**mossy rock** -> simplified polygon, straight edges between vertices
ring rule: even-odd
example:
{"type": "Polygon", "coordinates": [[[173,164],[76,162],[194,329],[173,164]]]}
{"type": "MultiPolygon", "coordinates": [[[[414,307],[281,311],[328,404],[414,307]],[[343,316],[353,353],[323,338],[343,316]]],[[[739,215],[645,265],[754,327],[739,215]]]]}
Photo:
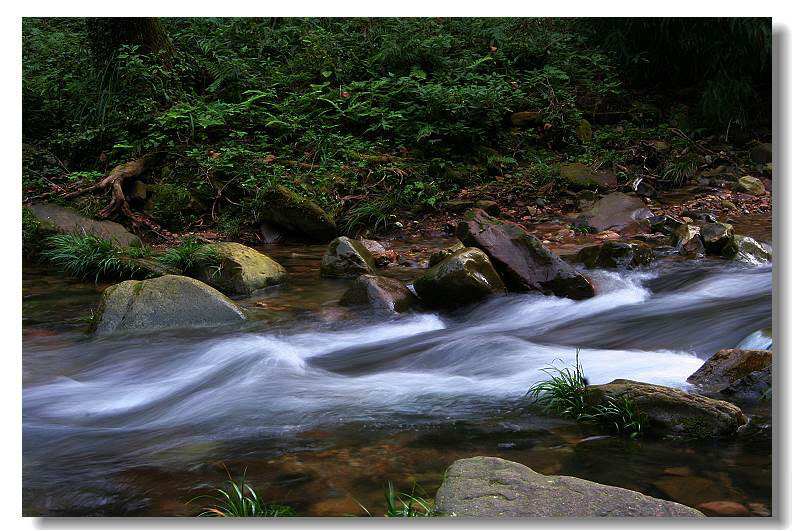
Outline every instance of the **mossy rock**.
{"type": "Polygon", "coordinates": [[[626,241],[608,241],[601,245],[585,247],[578,252],[577,261],[583,263],[588,269],[599,268],[624,269],[631,269],[649,265],[653,261],[654,257],[652,250],[646,243],[636,240],[626,241]]]}
{"type": "Polygon", "coordinates": [[[450,256],[459,251],[465,248],[461,242],[457,242],[451,246],[446,248],[441,249],[434,252],[430,255],[429,262],[429,266],[432,267],[436,265],[450,256]]]}
{"type": "Polygon", "coordinates": [[[766,192],[764,185],[761,180],[750,176],[743,176],[738,181],[735,189],[740,192],[741,192],[756,196],[763,196],[766,192]]]}
{"type": "Polygon", "coordinates": [[[445,259],[418,277],[413,284],[418,297],[429,306],[452,309],[483,300],[492,295],[505,293],[505,286],[485,253],[477,248],[463,248],[445,259]]]}
{"type": "Polygon", "coordinates": [[[676,436],[690,438],[708,438],[734,435],[740,427],[748,421],[738,406],[726,402],[668,387],[622,379],[617,379],[608,384],[587,386],[586,399],[589,405],[594,406],[605,403],[608,399],[619,400],[626,398],[635,403],[636,407],[648,419],[645,430],[648,434],[676,436]]]}
{"type": "Polygon", "coordinates": [[[144,280],[128,280],[106,288],[101,297],[92,327],[94,332],[101,335],[120,332],[145,331],[172,328],[191,328],[238,323],[246,319],[244,312],[233,302],[217,290],[195,279],[177,275],[166,275],[157,278],[144,280]]]}
{"type": "Polygon", "coordinates": [[[319,205],[297,193],[290,190],[282,185],[278,185],[271,188],[262,195],[261,215],[264,220],[317,242],[327,242],[337,235],[337,227],[334,218],[322,209],[319,205]]]}
{"type": "Polygon", "coordinates": [[[723,349],[713,355],[695,372],[687,378],[687,383],[701,385],[711,389],[721,390],[729,385],[754,372],[766,369],[772,366],[773,352],[768,350],[723,349]]]}
{"type": "Polygon", "coordinates": [[[207,255],[215,255],[219,258],[217,263],[205,263],[198,266],[194,271],[190,271],[194,277],[230,295],[248,295],[256,290],[281,283],[285,280],[287,273],[284,267],[266,255],[239,243],[231,242],[220,242],[206,245],[202,248],[208,250],[207,255]]]}
{"type": "Polygon", "coordinates": [[[376,274],[375,259],[361,242],[345,236],[341,236],[331,241],[322,259],[320,267],[320,276],[326,278],[355,278],[363,274],[376,274]]]}
{"type": "Polygon", "coordinates": [[[721,255],[729,259],[757,265],[772,262],[772,252],[751,237],[740,235],[734,235],[726,244],[721,251],[721,255]]]}
{"type": "Polygon", "coordinates": [[[565,163],[558,166],[559,173],[562,179],[566,180],[569,186],[574,189],[597,189],[614,188],[617,184],[617,178],[615,174],[605,171],[596,171],[582,163],[565,163]]]}
{"type": "Polygon", "coordinates": [[[734,235],[732,225],[727,223],[716,222],[703,224],[700,230],[700,235],[708,254],[720,254],[723,249],[727,245],[734,235]]]}
{"type": "Polygon", "coordinates": [[[121,224],[110,221],[100,221],[89,218],[70,208],[48,203],[30,204],[27,209],[36,219],[38,223],[37,230],[40,236],[58,233],[86,234],[110,241],[121,247],[142,245],[140,238],[129,232],[121,224]]]}
{"type": "Polygon", "coordinates": [[[773,158],[772,155],[772,143],[761,143],[756,145],[751,149],[750,153],[750,157],[751,161],[758,164],[762,164],[771,163],[773,158]]]}

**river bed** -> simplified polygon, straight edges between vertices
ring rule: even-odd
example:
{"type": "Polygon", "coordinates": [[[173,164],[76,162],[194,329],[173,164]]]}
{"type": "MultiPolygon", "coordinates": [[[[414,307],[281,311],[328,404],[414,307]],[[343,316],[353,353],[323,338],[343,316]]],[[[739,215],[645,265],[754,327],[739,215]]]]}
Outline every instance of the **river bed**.
{"type": "MultiPolygon", "coordinates": [[[[259,248],[288,268],[290,282],[239,301],[254,317],[239,327],[151,333],[99,338],[84,335],[85,324],[105,284],[68,280],[45,268],[26,266],[23,272],[23,507],[26,515],[195,515],[201,506],[187,501],[222,483],[227,469],[236,476],[244,471],[266,500],[290,504],[304,515],[362,515],[358,502],[377,515],[384,511],[383,487],[389,479],[408,492],[415,482],[432,498],[449,463],[473,455],[499,456],[525,464],[542,473],[565,474],[627,488],[693,506],[712,500],[729,500],[771,508],[771,452],[769,446],[732,440],[685,442],[620,439],[569,421],[545,417],[526,407],[525,394],[547,365],[572,366],[577,350],[591,384],[626,378],[687,389],[685,379],[715,351],[740,344],[748,335],[771,325],[772,268],[747,266],[721,260],[660,261],[647,270],[632,272],[592,271],[597,297],[580,302],[532,294],[507,295],[454,313],[416,313],[387,318],[336,304],[350,282],[317,277],[323,246],[271,246],[259,248]]],[[[769,403],[745,405],[745,413],[760,418],[770,416],[769,403]]],[[[419,269],[395,267],[386,273],[409,281],[419,269]]]]}

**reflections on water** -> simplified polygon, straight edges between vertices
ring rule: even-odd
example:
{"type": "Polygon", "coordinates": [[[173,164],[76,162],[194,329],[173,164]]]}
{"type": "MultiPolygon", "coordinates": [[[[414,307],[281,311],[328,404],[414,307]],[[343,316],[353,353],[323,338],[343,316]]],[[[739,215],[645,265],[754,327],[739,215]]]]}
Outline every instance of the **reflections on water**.
{"type": "MultiPolygon", "coordinates": [[[[762,342],[753,332],[771,326],[771,267],[745,267],[730,263],[663,263],[647,272],[593,272],[599,296],[582,302],[530,294],[505,296],[453,314],[410,314],[383,320],[335,307],[346,282],[320,282],[309,271],[316,256],[309,254],[303,273],[279,292],[262,295],[261,301],[284,308],[283,317],[257,320],[221,337],[211,330],[97,338],[29,333],[24,340],[23,419],[25,506],[34,513],[77,513],[82,505],[106,505],[108,512],[175,513],[189,513],[184,506],[167,505],[157,485],[171,483],[179,489],[204,480],[218,477],[217,461],[239,462],[251,467],[249,475],[298,500],[309,513],[333,512],[351,492],[377,503],[383,481],[413,477],[427,487],[435,487],[452,455],[497,454],[543,468],[670,497],[649,479],[676,462],[705,474],[726,473],[734,496],[749,491],[736,482],[748,481],[754,501],[769,503],[769,480],[755,468],[769,470],[769,455],[747,458],[735,444],[705,445],[695,451],[647,441],[628,451],[619,440],[588,441],[580,427],[519,411],[524,394],[549,363],[573,364],[576,347],[592,384],[622,377],[678,387],[714,350],[762,342]],[[624,466],[596,465],[586,459],[590,452],[623,462],[624,466]],[[341,489],[328,488],[327,483],[345,484],[341,489]],[[729,459],[727,466],[711,459],[729,459]]],[[[26,321],[32,326],[54,316],[53,307],[25,305],[26,321]]],[[[95,297],[100,287],[88,286],[84,298],[95,297]]],[[[85,309],[85,299],[78,297],[74,307],[85,309]]],[[[35,302],[32,284],[25,287],[35,302]]],[[[74,321],[73,313],[60,319],[74,321]]]]}

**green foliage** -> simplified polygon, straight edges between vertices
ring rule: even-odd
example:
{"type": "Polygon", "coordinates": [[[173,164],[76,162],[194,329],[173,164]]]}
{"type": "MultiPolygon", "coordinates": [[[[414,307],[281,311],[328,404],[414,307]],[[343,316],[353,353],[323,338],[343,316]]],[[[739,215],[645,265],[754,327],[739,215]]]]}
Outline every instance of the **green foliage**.
{"type": "Polygon", "coordinates": [[[206,495],[197,497],[188,502],[190,503],[199,499],[207,499],[212,503],[204,508],[197,516],[222,517],[292,517],[297,515],[293,508],[284,505],[264,503],[253,488],[246,480],[244,472],[242,477],[237,481],[233,480],[230,475],[223,488],[216,488],[213,495],[206,495]]]}
{"type": "Polygon", "coordinates": [[[415,494],[415,485],[410,493],[396,492],[392,482],[388,481],[385,492],[386,504],[387,508],[384,517],[432,517],[435,515],[434,510],[429,501],[415,494]]]}
{"type": "Polygon", "coordinates": [[[184,272],[188,272],[200,265],[219,266],[221,258],[217,252],[212,248],[207,246],[194,236],[188,236],[183,239],[178,246],[170,248],[163,253],[156,256],[157,260],[164,265],[175,268],[184,272]]]}
{"type": "Polygon", "coordinates": [[[22,244],[23,256],[32,257],[38,252],[41,238],[39,231],[40,226],[40,222],[29,208],[23,206],[22,211],[22,244]]]}
{"type": "Polygon", "coordinates": [[[588,383],[579,359],[579,349],[576,354],[575,367],[562,369],[552,366],[541,370],[550,378],[536,383],[528,391],[527,396],[547,414],[555,415],[585,423],[593,423],[622,435],[635,438],[643,434],[647,420],[646,415],[639,411],[634,401],[626,397],[620,399],[606,398],[604,403],[592,405],[587,401],[588,383]]]}
{"type": "Polygon", "coordinates": [[[44,240],[45,248],[41,253],[44,258],[62,270],[68,275],[83,278],[93,275],[96,281],[100,278],[129,278],[140,272],[140,267],[127,259],[134,257],[141,257],[143,250],[130,247],[120,248],[111,242],[91,235],[67,234],[57,234],[48,237],[44,240]]]}
{"type": "Polygon", "coordinates": [[[189,189],[183,185],[166,182],[161,182],[151,187],[151,197],[149,205],[153,218],[167,227],[175,228],[178,227],[184,227],[192,218],[189,213],[193,199],[189,189]]]}

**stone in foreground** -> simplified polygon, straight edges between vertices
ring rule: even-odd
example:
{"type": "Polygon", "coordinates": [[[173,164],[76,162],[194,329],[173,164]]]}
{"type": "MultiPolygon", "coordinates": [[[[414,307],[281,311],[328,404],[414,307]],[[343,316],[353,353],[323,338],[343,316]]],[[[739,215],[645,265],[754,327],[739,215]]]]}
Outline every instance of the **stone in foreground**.
{"type": "Polygon", "coordinates": [[[301,234],[312,240],[324,243],[335,237],[337,230],[336,224],[333,218],[314,202],[278,184],[263,194],[264,206],[261,210],[263,219],[268,222],[295,233],[301,234]]]}
{"type": "Polygon", "coordinates": [[[634,402],[638,410],[647,416],[647,432],[659,435],[670,435],[694,438],[707,438],[734,435],[738,428],[746,423],[747,419],[738,406],[726,402],[668,387],[622,379],[617,379],[607,384],[589,386],[586,400],[591,405],[605,404],[608,399],[617,400],[628,398],[634,402]]]}
{"type": "Polygon", "coordinates": [[[653,498],[631,490],[601,484],[570,476],[542,475],[521,464],[493,457],[480,456],[455,461],[446,471],[444,480],[436,495],[435,509],[442,515],[468,517],[687,517],[704,517],[701,512],[674,502],[653,498]]]}
{"type": "Polygon", "coordinates": [[[748,176],[743,176],[738,180],[736,188],[737,191],[756,196],[761,196],[765,194],[766,190],[762,181],[754,177],[748,176]]]}
{"type": "Polygon", "coordinates": [[[28,208],[40,222],[40,228],[43,232],[82,234],[92,235],[98,238],[110,241],[119,246],[141,246],[141,240],[118,223],[110,221],[99,221],[86,217],[73,209],[47,203],[31,204],[28,208]]]}
{"type": "Polygon", "coordinates": [[[580,250],[576,259],[581,262],[589,269],[598,268],[612,268],[619,269],[626,268],[631,269],[648,265],[653,261],[654,256],[652,250],[646,243],[639,241],[609,241],[601,245],[586,247],[580,250]]]}
{"type": "Polygon", "coordinates": [[[361,242],[341,235],[330,243],[322,259],[320,267],[320,276],[327,278],[355,278],[363,274],[376,274],[375,259],[361,242]]]}
{"type": "Polygon", "coordinates": [[[486,254],[501,276],[509,290],[518,292],[537,291],[578,300],[592,297],[595,293],[590,281],[571,266],[544,246],[541,241],[516,223],[497,220],[478,208],[467,212],[456,227],[456,236],[463,244],[480,249],[486,254]]]}
{"type": "Polygon", "coordinates": [[[285,269],[279,264],[267,256],[247,246],[233,242],[220,242],[206,245],[202,248],[216,254],[220,260],[219,264],[204,264],[197,267],[195,273],[196,278],[210,285],[227,294],[234,295],[238,294],[248,295],[256,290],[283,282],[287,274],[285,269]]]}
{"type": "Polygon", "coordinates": [[[94,331],[98,334],[103,334],[171,328],[187,328],[237,323],[246,319],[245,315],[237,305],[217,290],[195,279],[176,275],[166,275],[157,278],[139,281],[129,280],[109,287],[103,292],[95,318],[94,331]]]}
{"type": "Polygon", "coordinates": [[[485,253],[476,248],[463,248],[442,261],[424,273],[415,280],[413,285],[419,298],[430,306],[452,309],[468,304],[480,301],[494,294],[502,294],[506,291],[503,283],[485,253]]]}
{"type": "Polygon", "coordinates": [[[400,313],[408,310],[418,302],[417,297],[403,284],[397,279],[374,275],[360,275],[340,299],[340,304],[344,306],[367,305],[376,311],[400,313]]]}

